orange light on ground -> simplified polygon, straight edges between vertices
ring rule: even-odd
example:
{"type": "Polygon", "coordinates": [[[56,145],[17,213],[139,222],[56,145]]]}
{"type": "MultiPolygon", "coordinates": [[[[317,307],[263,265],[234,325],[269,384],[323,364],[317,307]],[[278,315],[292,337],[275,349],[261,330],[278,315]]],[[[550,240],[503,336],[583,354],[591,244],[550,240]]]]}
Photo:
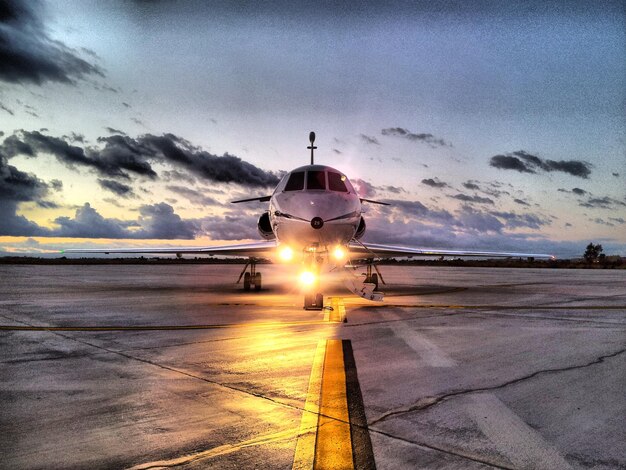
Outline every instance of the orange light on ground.
{"type": "Polygon", "coordinates": [[[281,248],[280,247],[279,253],[280,259],[283,261],[291,261],[293,257],[293,251],[290,247],[286,246],[281,248]]]}
{"type": "Polygon", "coordinates": [[[334,249],[333,253],[333,257],[337,260],[343,260],[345,256],[345,251],[342,247],[338,246],[334,249]]]}
{"type": "Polygon", "coordinates": [[[299,278],[301,283],[306,286],[309,286],[315,283],[316,279],[316,278],[315,274],[309,271],[304,271],[300,274],[299,278]]]}

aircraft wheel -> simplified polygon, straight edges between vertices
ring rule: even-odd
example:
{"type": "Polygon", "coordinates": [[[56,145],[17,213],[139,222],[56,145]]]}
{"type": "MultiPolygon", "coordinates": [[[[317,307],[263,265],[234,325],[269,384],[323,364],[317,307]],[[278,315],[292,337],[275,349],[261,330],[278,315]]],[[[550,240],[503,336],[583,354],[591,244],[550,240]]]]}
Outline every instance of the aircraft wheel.
{"type": "Polygon", "coordinates": [[[251,282],[251,274],[247,272],[244,275],[244,282],[243,284],[245,292],[250,290],[251,282]]]}
{"type": "Polygon", "coordinates": [[[379,278],[377,273],[375,273],[371,275],[370,282],[374,284],[375,286],[374,290],[377,290],[378,288],[378,284],[379,278]]]}
{"type": "Polygon", "coordinates": [[[257,273],[255,274],[254,283],[255,291],[260,291],[262,286],[262,278],[261,273],[257,273]]]}
{"type": "Polygon", "coordinates": [[[317,293],[315,296],[315,303],[317,308],[319,309],[323,309],[323,296],[321,293],[317,293]]]}
{"type": "Polygon", "coordinates": [[[304,297],[304,307],[302,307],[306,310],[308,310],[312,308],[314,302],[312,294],[305,294],[304,297]]]}

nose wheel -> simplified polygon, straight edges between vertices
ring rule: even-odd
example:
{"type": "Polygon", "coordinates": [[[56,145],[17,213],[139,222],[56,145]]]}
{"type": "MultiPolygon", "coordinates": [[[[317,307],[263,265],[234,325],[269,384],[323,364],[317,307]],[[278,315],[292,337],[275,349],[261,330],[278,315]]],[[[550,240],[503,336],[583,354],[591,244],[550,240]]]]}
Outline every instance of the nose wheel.
{"type": "Polygon", "coordinates": [[[304,297],[304,310],[322,310],[324,305],[323,304],[323,293],[307,293],[304,297]]]}
{"type": "Polygon", "coordinates": [[[260,272],[256,272],[256,260],[251,260],[246,263],[237,281],[238,284],[243,277],[243,285],[244,291],[250,291],[252,287],[256,291],[260,291],[262,286],[262,276],[260,272]],[[250,267],[250,271],[248,272],[248,267],[250,267]]]}

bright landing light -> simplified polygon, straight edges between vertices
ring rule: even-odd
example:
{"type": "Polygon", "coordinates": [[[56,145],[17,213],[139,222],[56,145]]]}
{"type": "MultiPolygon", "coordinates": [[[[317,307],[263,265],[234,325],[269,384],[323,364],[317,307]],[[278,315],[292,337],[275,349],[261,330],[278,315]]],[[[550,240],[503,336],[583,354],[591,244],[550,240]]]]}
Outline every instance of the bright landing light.
{"type": "Polygon", "coordinates": [[[300,277],[300,282],[304,285],[310,286],[310,285],[314,284],[316,278],[315,274],[309,271],[304,271],[300,274],[299,279],[300,277]]]}
{"type": "Polygon", "coordinates": [[[279,254],[280,258],[284,261],[290,261],[293,257],[293,251],[290,247],[286,246],[282,248],[281,248],[279,252],[279,254]]]}
{"type": "Polygon", "coordinates": [[[333,254],[333,255],[336,260],[340,260],[344,259],[345,255],[345,251],[342,247],[338,246],[334,249],[333,254]]]}

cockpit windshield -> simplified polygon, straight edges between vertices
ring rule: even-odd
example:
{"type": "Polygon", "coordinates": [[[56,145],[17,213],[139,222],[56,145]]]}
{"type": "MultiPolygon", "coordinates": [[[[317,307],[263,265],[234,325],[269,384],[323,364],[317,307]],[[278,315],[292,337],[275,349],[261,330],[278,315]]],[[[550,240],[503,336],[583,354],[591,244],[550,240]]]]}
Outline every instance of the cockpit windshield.
{"type": "Polygon", "coordinates": [[[328,171],[328,181],[329,189],[332,191],[344,192],[348,192],[345,182],[346,177],[338,173],[328,171]]]}
{"type": "Polygon", "coordinates": [[[285,186],[284,191],[298,191],[304,189],[304,172],[292,172],[285,186]]]}
{"type": "Polygon", "coordinates": [[[325,177],[325,171],[307,171],[307,190],[326,190],[325,177]]]}

